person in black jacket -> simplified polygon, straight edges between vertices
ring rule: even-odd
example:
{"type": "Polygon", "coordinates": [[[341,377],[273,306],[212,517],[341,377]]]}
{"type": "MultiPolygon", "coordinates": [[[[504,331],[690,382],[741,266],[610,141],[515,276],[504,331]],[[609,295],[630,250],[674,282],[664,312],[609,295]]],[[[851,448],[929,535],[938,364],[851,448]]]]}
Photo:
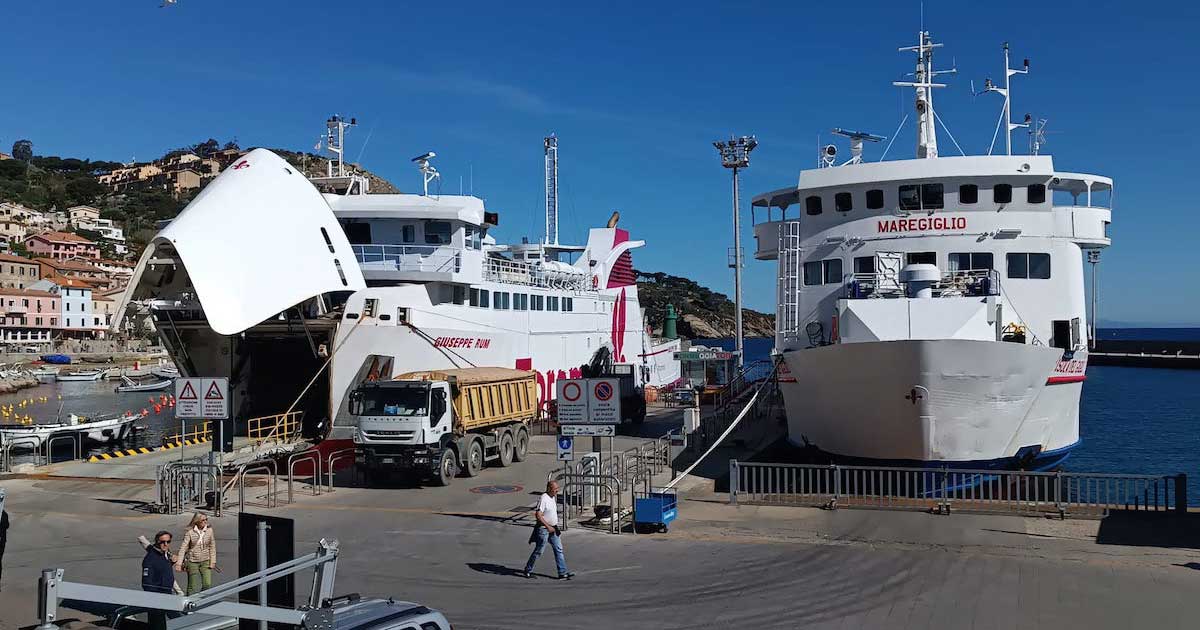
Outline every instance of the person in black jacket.
{"type": "Polygon", "coordinates": [[[9,517],[7,511],[3,509],[3,493],[0,491],[0,585],[2,585],[2,581],[3,569],[2,562],[7,540],[7,534],[10,524],[9,517]]]}
{"type": "MultiPolygon", "coordinates": [[[[171,533],[167,531],[160,531],[155,535],[154,544],[146,548],[146,553],[142,562],[142,587],[144,591],[168,594],[173,594],[174,576],[174,563],[170,553],[170,546],[172,539],[171,533]]],[[[166,612],[161,610],[151,610],[148,614],[148,620],[151,628],[155,630],[166,629],[166,612]]]]}

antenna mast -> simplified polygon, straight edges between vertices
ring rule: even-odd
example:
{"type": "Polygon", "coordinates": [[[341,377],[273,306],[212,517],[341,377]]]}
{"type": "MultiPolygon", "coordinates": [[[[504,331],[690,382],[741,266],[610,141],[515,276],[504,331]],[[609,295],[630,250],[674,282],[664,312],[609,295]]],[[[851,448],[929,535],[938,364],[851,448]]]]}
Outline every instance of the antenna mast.
{"type": "Polygon", "coordinates": [[[545,213],[545,243],[549,245],[558,245],[558,153],[556,136],[552,134],[544,138],[545,184],[545,213]]]}
{"type": "Polygon", "coordinates": [[[345,130],[350,127],[356,126],[356,118],[352,117],[348,123],[339,115],[333,115],[327,121],[326,149],[331,153],[335,154],[337,166],[335,172],[333,159],[329,160],[327,164],[327,177],[344,177],[346,173],[344,166],[344,140],[345,130]]]}
{"type": "Polygon", "coordinates": [[[1022,69],[1011,69],[1009,59],[1010,51],[1008,42],[1004,42],[1003,46],[1006,70],[1004,87],[1000,88],[994,85],[990,79],[985,80],[985,92],[998,92],[1004,97],[1003,116],[1006,132],[1006,155],[1012,155],[1011,144],[1011,132],[1016,129],[1030,126],[1030,117],[1026,116],[1025,123],[1011,124],[1011,76],[1018,74],[1028,74],[1030,64],[1029,59],[1024,59],[1022,69]]]}
{"type": "Polygon", "coordinates": [[[918,118],[918,133],[917,158],[938,158],[936,131],[936,121],[933,109],[932,96],[932,88],[946,87],[945,83],[933,83],[932,78],[938,75],[956,73],[956,69],[934,71],[932,61],[934,48],[941,48],[943,44],[933,42],[928,31],[921,30],[918,35],[918,45],[911,47],[900,47],[899,52],[917,52],[917,64],[914,76],[915,80],[910,82],[904,81],[893,82],[893,85],[900,87],[914,87],[916,92],[916,110],[918,118]]]}

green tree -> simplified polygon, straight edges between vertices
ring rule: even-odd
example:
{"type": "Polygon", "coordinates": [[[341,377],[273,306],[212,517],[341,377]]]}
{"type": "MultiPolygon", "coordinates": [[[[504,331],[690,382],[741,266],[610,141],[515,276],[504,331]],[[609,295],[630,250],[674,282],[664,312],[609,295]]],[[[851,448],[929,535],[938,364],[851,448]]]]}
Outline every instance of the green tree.
{"type": "Polygon", "coordinates": [[[13,158],[21,161],[28,162],[33,159],[33,146],[31,141],[26,139],[24,139],[15,141],[12,147],[12,154],[13,158]]]}

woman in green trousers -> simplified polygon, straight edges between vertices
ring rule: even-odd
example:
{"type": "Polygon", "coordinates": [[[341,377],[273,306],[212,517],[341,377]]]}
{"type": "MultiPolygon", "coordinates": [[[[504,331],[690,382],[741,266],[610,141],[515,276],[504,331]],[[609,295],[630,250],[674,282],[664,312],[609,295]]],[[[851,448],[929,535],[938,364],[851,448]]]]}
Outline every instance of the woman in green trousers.
{"type": "Polygon", "coordinates": [[[176,560],[175,571],[186,570],[188,575],[187,588],[187,596],[212,587],[212,571],[217,570],[215,533],[209,525],[207,515],[195,513],[183,537],[183,541],[176,560]]]}

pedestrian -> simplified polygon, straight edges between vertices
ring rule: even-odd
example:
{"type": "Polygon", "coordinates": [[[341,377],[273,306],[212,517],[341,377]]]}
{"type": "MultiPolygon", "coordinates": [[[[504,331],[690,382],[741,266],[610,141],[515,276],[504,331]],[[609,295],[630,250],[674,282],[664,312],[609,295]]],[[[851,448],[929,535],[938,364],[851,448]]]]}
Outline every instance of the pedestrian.
{"type": "Polygon", "coordinates": [[[521,575],[526,578],[534,578],[532,571],[536,562],[543,552],[548,541],[554,552],[559,580],[567,580],[575,575],[567,570],[560,534],[557,507],[555,498],[559,491],[559,487],[557,481],[548,481],[546,491],[540,497],[534,512],[536,522],[528,542],[535,545],[521,575]]]}
{"type": "Polygon", "coordinates": [[[186,570],[188,575],[187,596],[212,587],[212,571],[219,571],[216,561],[217,552],[214,531],[209,525],[207,515],[196,513],[193,517],[184,536],[175,564],[176,570],[186,570]]]}
{"type": "Polygon", "coordinates": [[[4,489],[0,488],[0,586],[2,586],[3,566],[3,557],[7,541],[7,534],[10,524],[9,516],[5,508],[5,504],[6,494],[4,489]]]}
{"type": "MultiPolygon", "coordinates": [[[[174,566],[171,559],[170,550],[172,535],[166,531],[159,531],[155,536],[153,545],[147,546],[145,555],[142,562],[142,587],[144,591],[155,593],[173,594],[174,576],[174,566]]],[[[162,630],[166,628],[167,614],[165,610],[150,608],[148,612],[149,627],[153,630],[162,630]]]]}

